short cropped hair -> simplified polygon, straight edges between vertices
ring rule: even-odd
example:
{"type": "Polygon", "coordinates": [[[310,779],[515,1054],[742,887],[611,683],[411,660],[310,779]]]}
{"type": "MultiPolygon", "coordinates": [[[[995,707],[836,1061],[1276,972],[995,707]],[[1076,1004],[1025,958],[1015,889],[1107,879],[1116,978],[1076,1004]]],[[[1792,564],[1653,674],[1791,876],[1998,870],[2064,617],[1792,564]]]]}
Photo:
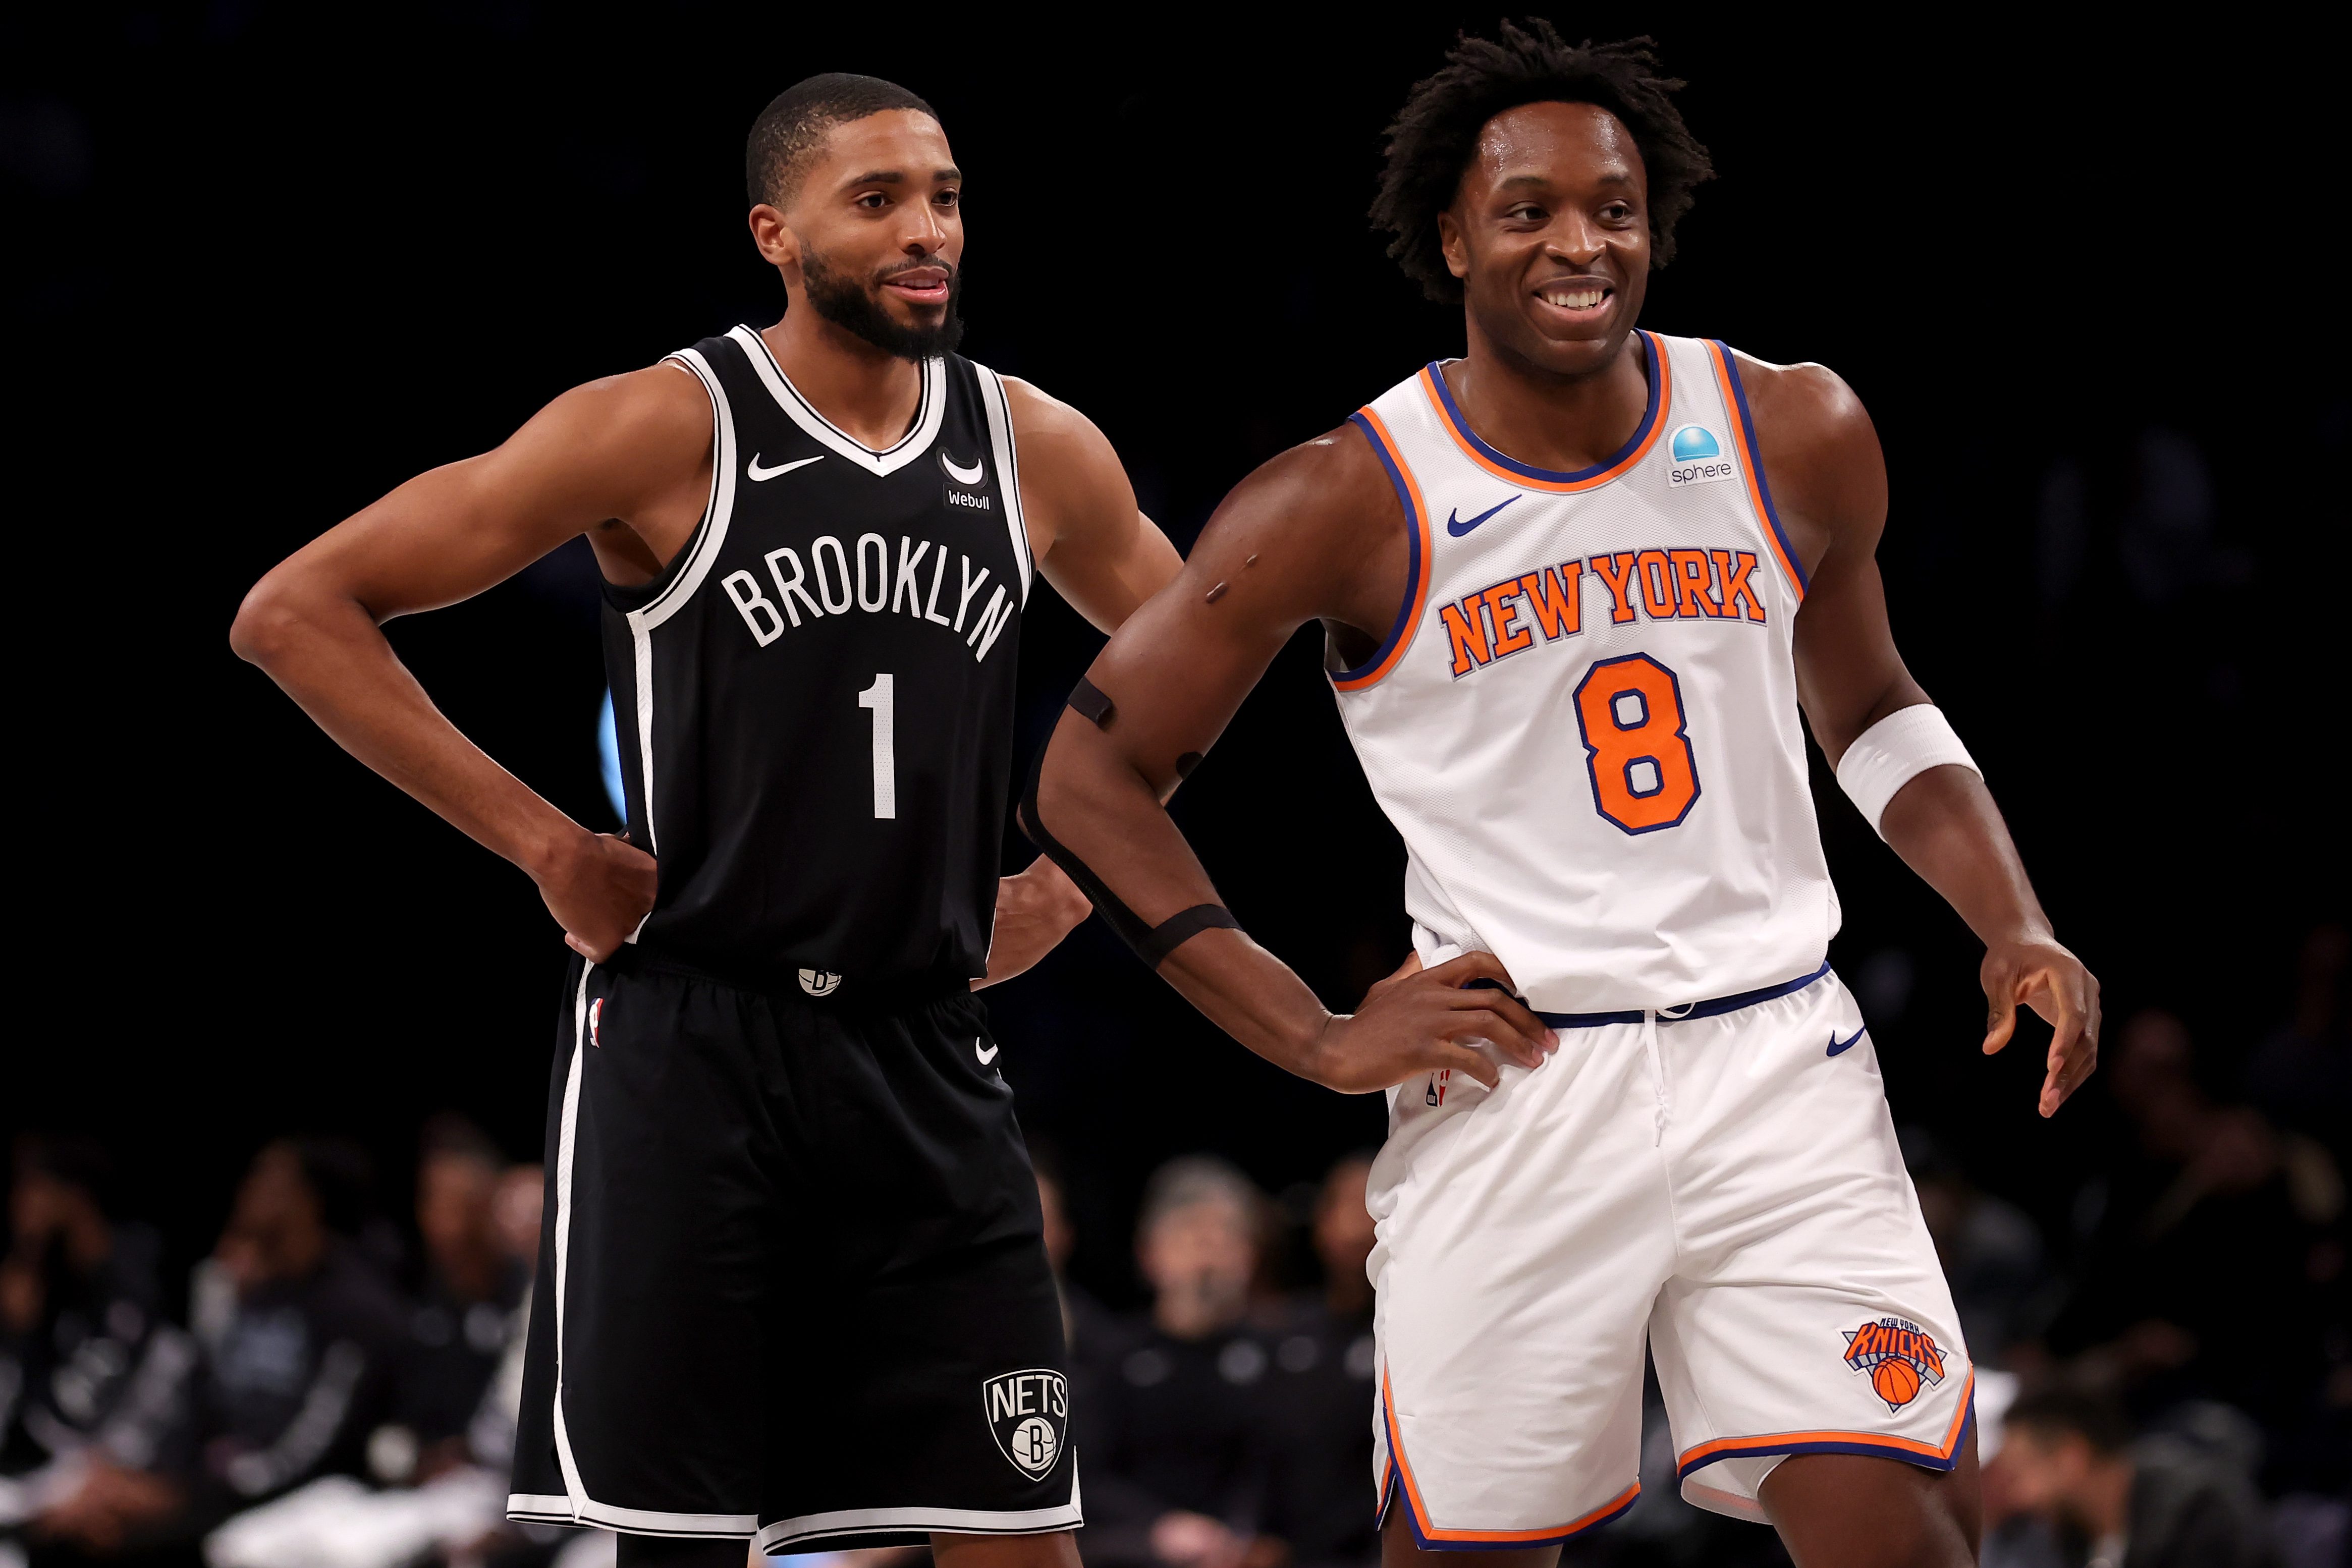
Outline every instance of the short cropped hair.
{"type": "Polygon", "coordinates": [[[1176,1157],[1160,1167],[1148,1181],[1140,1204],[1136,1227],[1139,1238],[1148,1235],[1170,1216],[1203,1202],[1223,1202],[1233,1207],[1254,1234],[1258,1226],[1263,1197],[1258,1188],[1238,1168],[1215,1155],[1197,1155],[1176,1157]]]}
{"type": "Polygon", "coordinates": [[[1707,151],[1690,133],[1671,98],[1685,83],[1661,74],[1653,39],[1643,37],[1613,43],[1567,45],[1549,21],[1534,18],[1523,25],[1503,22],[1497,39],[1460,36],[1439,71],[1417,83],[1385,135],[1385,166],[1370,214],[1374,227],[1393,235],[1387,252],[1432,299],[1455,304],[1463,298],[1461,284],[1445,267],[1437,219],[1454,203],[1475,156],[1481,131],[1493,117],[1527,103],[1555,101],[1595,104],[1616,117],[1633,137],[1647,175],[1652,269],[1665,267],[1675,253],[1675,225],[1693,203],[1695,187],[1714,175],[1707,151]]]}
{"type": "Polygon", "coordinates": [[[746,141],[746,191],[751,204],[783,206],[793,198],[808,164],[835,126],[888,110],[911,110],[939,120],[933,107],[913,92],[882,78],[846,73],[825,73],[803,79],[774,98],[754,121],[746,141]]]}

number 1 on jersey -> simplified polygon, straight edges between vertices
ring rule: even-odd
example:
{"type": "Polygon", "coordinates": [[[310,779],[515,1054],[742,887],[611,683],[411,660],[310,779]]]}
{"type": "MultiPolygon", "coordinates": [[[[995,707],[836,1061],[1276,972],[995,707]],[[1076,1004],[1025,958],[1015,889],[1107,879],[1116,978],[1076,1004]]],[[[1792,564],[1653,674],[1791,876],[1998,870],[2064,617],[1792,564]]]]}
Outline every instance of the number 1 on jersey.
{"type": "Polygon", "coordinates": [[[872,713],[872,757],[873,815],[877,820],[895,820],[894,676],[887,673],[877,674],[872,685],[857,696],[858,705],[872,713]]]}

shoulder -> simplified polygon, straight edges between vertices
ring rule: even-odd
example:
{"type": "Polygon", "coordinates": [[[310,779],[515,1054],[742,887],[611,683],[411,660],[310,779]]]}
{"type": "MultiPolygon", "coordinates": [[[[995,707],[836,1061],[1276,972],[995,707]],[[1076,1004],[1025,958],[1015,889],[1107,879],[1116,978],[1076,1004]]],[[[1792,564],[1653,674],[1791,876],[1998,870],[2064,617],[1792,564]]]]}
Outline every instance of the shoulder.
{"type": "Polygon", "coordinates": [[[1816,361],[1777,365],[1734,350],[1730,351],[1755,423],[1757,437],[1770,455],[1819,449],[1865,446],[1874,454],[1877,444],[1874,426],[1860,399],[1840,375],[1816,361]]]}
{"type": "Polygon", "coordinates": [[[1251,473],[1230,494],[1211,526],[1231,512],[1244,514],[1268,513],[1307,529],[1324,520],[1352,524],[1360,522],[1368,508],[1402,510],[1387,470],[1364,431],[1352,421],[1275,455],[1251,473]]]}
{"type": "Polygon", "coordinates": [[[1848,523],[1862,523],[1874,530],[1884,518],[1886,484],[1883,455],[1874,424],[1858,394],[1832,370],[1811,361],[1780,366],[1732,350],[1731,354],[1752,418],[1755,436],[1772,491],[1783,509],[1833,533],[1848,523]]]}
{"type": "Polygon", "coordinates": [[[1108,440],[1092,420],[1076,407],[1018,378],[1000,375],[1009,418],[1025,465],[1056,470],[1073,465],[1088,471],[1107,463],[1116,468],[1118,460],[1108,440]]]}

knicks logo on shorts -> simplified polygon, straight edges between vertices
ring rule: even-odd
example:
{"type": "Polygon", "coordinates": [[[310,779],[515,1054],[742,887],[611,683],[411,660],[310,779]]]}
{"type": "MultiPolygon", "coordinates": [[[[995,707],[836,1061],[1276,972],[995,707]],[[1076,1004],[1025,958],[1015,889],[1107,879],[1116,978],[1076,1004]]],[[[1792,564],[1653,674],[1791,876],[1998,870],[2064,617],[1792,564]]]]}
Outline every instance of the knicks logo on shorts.
{"type": "Polygon", "coordinates": [[[1066,1443],[1068,1405],[1067,1385],[1064,1374],[1049,1369],[1028,1369],[987,1378],[982,1386],[984,1408],[990,1429],[1001,1452],[1019,1471],[1033,1479],[1042,1479],[1054,1469],[1066,1443]]]}
{"type": "Polygon", "coordinates": [[[1916,1323],[1888,1316],[1843,1333],[1848,1345],[1844,1360],[1852,1371],[1867,1374],[1874,1391],[1894,1413],[1913,1401],[1925,1386],[1939,1385],[1945,1375],[1944,1354],[1932,1337],[1916,1323]]]}

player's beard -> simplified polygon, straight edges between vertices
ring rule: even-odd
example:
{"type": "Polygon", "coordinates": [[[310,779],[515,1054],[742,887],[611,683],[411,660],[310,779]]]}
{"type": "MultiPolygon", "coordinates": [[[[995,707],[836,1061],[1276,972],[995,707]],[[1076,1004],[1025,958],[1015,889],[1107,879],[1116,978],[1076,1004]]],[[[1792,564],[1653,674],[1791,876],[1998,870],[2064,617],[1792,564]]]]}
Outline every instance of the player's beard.
{"type": "Polygon", "coordinates": [[[879,278],[870,284],[831,267],[817,254],[804,251],[802,260],[803,279],[810,306],[827,320],[889,354],[919,363],[951,352],[961,340],[964,326],[958,313],[961,277],[961,267],[951,268],[945,313],[934,326],[905,327],[891,317],[877,295],[879,278]]]}

